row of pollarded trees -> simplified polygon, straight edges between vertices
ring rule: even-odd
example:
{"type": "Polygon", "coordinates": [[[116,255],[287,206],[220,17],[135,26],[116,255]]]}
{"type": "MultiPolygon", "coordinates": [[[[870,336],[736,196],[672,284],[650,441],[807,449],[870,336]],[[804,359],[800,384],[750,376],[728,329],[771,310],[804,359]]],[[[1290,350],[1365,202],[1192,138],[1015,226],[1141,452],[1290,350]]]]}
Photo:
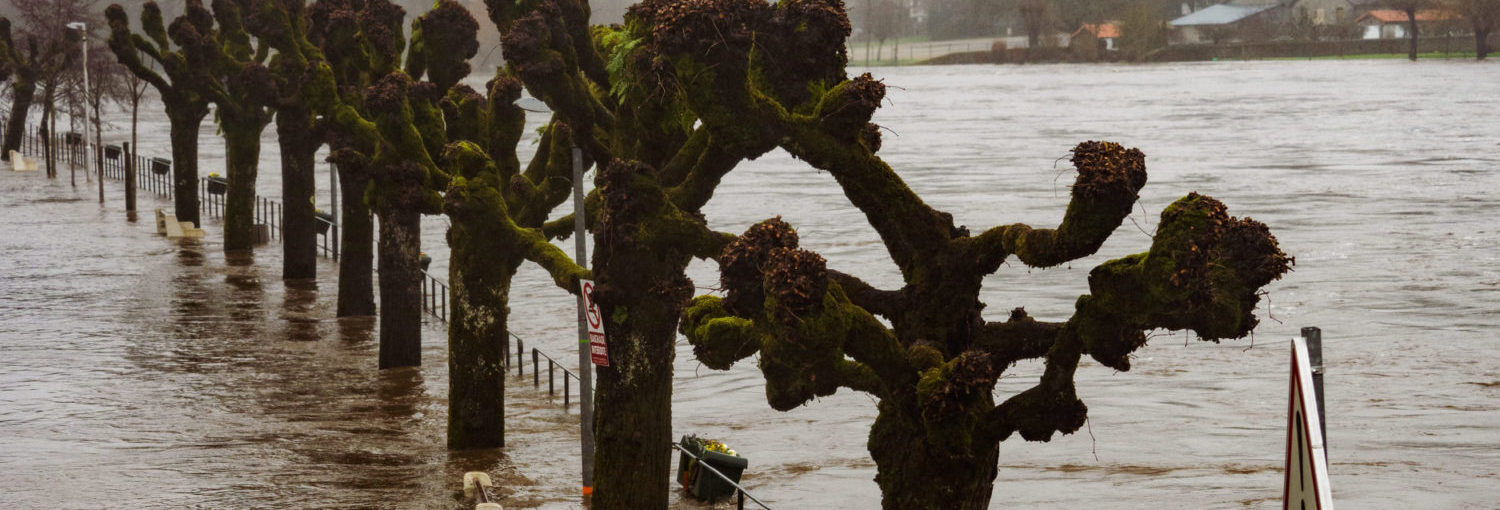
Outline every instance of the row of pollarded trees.
{"type": "MultiPolygon", "coordinates": [[[[1016,432],[1029,441],[1078,430],[1087,412],[1073,390],[1073,375],[1084,355],[1122,371],[1151,328],[1191,329],[1207,340],[1242,337],[1257,323],[1252,313],[1260,289],[1286,271],[1290,262],[1263,224],[1229,217],[1221,203],[1194,193],[1169,206],[1150,250],[1095,268],[1073,318],[1058,323],[1035,320],[1018,307],[1004,323],[981,318],[980,281],[1012,257],[1031,267],[1050,267],[1093,254],[1131,210],[1146,178],[1143,154],[1111,143],[1085,142],[1073,151],[1078,173],[1064,222],[1052,230],[1011,223],[974,233],[923,202],[878,155],[881,131],[869,121],[884,97],[883,83],[846,73],[849,22],[838,0],[648,0],[630,9],[623,26],[589,26],[589,6],[581,0],[487,1],[506,63],[479,91],[461,83],[477,50],[478,21],[452,0],[441,0],[403,31],[407,14],[387,0],[216,0],[210,9],[194,1],[170,24],[150,2],[133,28],[123,8],[110,6],[111,46],[118,59],[161,91],[174,131],[193,132],[212,105],[230,148],[232,190],[253,190],[253,140],[272,119],[278,124],[286,174],[299,172],[317,146],[327,143],[346,187],[346,225],[378,215],[382,368],[419,363],[419,218],[440,213],[451,219],[450,448],[503,446],[503,393],[509,287],[519,266],[530,260],[547,270],[560,288],[576,293],[579,278],[593,277],[610,345],[611,366],[597,368],[594,507],[614,509],[664,508],[667,503],[674,343],[680,329],[694,344],[696,357],[716,369],[758,353],[770,405],[784,411],[845,387],[881,398],[870,442],[887,508],[985,508],[992,494],[999,442],[1016,432]],[[778,148],[829,174],[874,227],[906,280],[900,289],[877,289],[800,248],[792,226],[771,219],[738,236],[709,229],[701,210],[728,171],[778,148]],[[585,212],[596,248],[590,272],[552,245],[574,219],[546,220],[571,189],[570,147],[600,167],[585,212]],[[1046,358],[1047,371],[1032,389],[996,403],[993,384],[1013,362],[1046,358]],[[523,166],[519,148],[525,112],[513,105],[524,89],[552,109],[530,160],[523,166]],[[697,297],[684,269],[693,258],[716,260],[727,295],[697,297]]],[[[341,262],[340,313],[345,314],[345,279],[369,282],[369,256],[341,262]]],[[[373,242],[354,234],[346,258],[373,242]]],[[[190,165],[177,182],[197,179],[190,165]]],[[[301,188],[288,192],[287,204],[298,202],[301,188]]]]}
{"type": "MultiPolygon", "coordinates": [[[[0,80],[9,84],[0,96],[9,98],[9,113],[5,120],[5,136],[0,142],[0,159],[9,160],[11,150],[19,150],[32,109],[41,109],[40,128],[53,136],[41,137],[48,178],[57,178],[59,155],[64,148],[53,146],[60,113],[68,114],[68,132],[76,132],[84,122],[92,133],[94,168],[84,168],[85,176],[103,171],[101,134],[104,126],[101,113],[107,103],[122,106],[131,111],[130,146],[136,145],[137,115],[149,85],[108,58],[108,49],[94,31],[102,32],[103,24],[84,0],[18,0],[13,3],[19,15],[17,27],[8,18],[0,18],[0,80]],[[84,80],[83,47],[86,43],[96,56],[86,62],[88,81],[84,80]],[[72,22],[84,22],[89,32],[67,28],[72,22]]],[[[127,211],[135,211],[134,172],[127,172],[125,203],[127,211]]],[[[76,167],[70,164],[72,185],[77,186],[76,167]]],[[[99,201],[104,202],[104,188],[102,180],[99,184],[99,201]]],[[[75,155],[82,154],[82,147],[70,147],[75,155]]],[[[126,158],[127,165],[134,160],[126,158]]]]}

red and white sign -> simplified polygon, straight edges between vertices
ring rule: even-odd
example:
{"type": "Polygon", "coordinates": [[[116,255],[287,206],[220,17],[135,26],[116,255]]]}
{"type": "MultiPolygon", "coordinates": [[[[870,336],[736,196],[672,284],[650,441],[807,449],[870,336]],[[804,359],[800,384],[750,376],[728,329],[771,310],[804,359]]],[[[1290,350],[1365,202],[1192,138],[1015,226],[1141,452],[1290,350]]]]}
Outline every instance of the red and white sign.
{"type": "Polygon", "coordinates": [[[604,327],[601,312],[593,299],[594,283],[589,280],[580,280],[582,288],[582,294],[585,305],[585,316],[588,328],[590,357],[594,364],[600,366],[609,366],[604,327]]]}
{"type": "Polygon", "coordinates": [[[1332,510],[1333,506],[1328,478],[1324,440],[1322,436],[1317,404],[1313,392],[1312,371],[1305,338],[1293,338],[1286,461],[1284,484],[1284,510],[1332,510]]]}

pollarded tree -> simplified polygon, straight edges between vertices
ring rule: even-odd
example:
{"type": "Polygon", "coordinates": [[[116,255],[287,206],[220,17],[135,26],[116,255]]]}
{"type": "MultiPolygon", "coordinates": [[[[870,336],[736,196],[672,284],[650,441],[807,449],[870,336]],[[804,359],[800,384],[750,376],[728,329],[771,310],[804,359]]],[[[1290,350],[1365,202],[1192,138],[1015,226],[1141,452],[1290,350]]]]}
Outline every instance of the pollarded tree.
{"type": "Polygon", "coordinates": [[[262,105],[274,110],[281,161],[282,200],[285,205],[283,224],[283,278],[288,280],[316,278],[317,228],[314,204],[316,151],[324,145],[326,125],[321,119],[324,111],[334,100],[336,85],[332,70],[323,59],[322,52],[309,40],[310,20],[302,0],[266,0],[251,5],[257,10],[246,25],[247,31],[276,51],[267,64],[271,89],[258,96],[267,102],[262,105]]]}
{"type": "Polygon", "coordinates": [[[161,10],[154,1],[147,1],[143,7],[140,22],[142,35],[131,32],[128,16],[119,4],[110,5],[105,12],[111,31],[109,45],[118,60],[135,76],[148,83],[157,90],[168,118],[172,157],[174,209],[178,221],[190,221],[201,227],[198,198],[198,138],[200,124],[208,112],[208,101],[199,92],[193,80],[194,71],[179,41],[175,50],[169,34],[193,34],[212,33],[214,20],[202,7],[200,0],[187,0],[187,14],[174,20],[171,32],[165,25],[161,10]]]}
{"type": "MultiPolygon", "coordinates": [[[[10,21],[0,16],[0,59],[10,71],[11,76],[12,100],[9,118],[6,125],[4,143],[0,150],[0,158],[8,161],[12,150],[19,150],[26,127],[27,115],[34,102],[38,84],[56,82],[51,78],[72,63],[72,53],[67,50],[66,43],[60,37],[44,38],[29,31],[22,34],[23,45],[15,42],[10,21]]],[[[45,113],[50,114],[52,97],[44,97],[45,113]]],[[[55,176],[49,164],[48,174],[50,178],[55,176]]],[[[43,123],[44,128],[49,117],[44,116],[43,123]]],[[[61,27],[55,31],[61,33],[61,27]]]]}
{"type": "MultiPolygon", "coordinates": [[[[324,132],[330,151],[329,161],[335,165],[340,185],[340,248],[337,317],[374,315],[376,311],[374,296],[374,226],[371,209],[364,199],[370,181],[368,164],[375,151],[374,144],[353,135],[353,130],[343,129],[336,123],[328,122],[324,132]]],[[[389,44],[394,42],[380,35],[390,30],[400,31],[404,12],[377,8],[366,9],[364,0],[320,0],[309,7],[310,29],[306,38],[320,50],[333,71],[340,104],[350,105],[357,111],[362,108],[364,91],[377,77],[370,66],[380,63],[368,57],[379,47],[376,43],[389,44]],[[376,27],[368,37],[363,30],[365,26],[376,27]]],[[[399,55],[400,49],[388,50],[399,55]]],[[[393,67],[381,71],[389,73],[393,67]]]]}
{"type": "Polygon", "coordinates": [[[224,251],[229,252],[248,250],[254,246],[254,213],[261,133],[272,118],[272,112],[264,106],[275,102],[275,85],[269,70],[264,65],[272,48],[264,41],[254,41],[245,24],[266,23],[259,17],[268,15],[263,10],[274,10],[273,4],[251,0],[213,0],[211,15],[200,5],[189,5],[184,18],[201,20],[210,17],[217,22],[217,29],[206,31],[199,29],[206,24],[174,22],[171,26],[173,41],[183,48],[195,91],[214,105],[215,117],[226,145],[226,174],[228,185],[224,217],[224,251]]]}
{"type": "MultiPolygon", "coordinates": [[[[415,21],[404,73],[396,70],[396,51],[382,51],[401,44],[385,35],[398,33],[401,11],[386,3],[325,0],[313,7],[314,35],[328,51],[340,80],[354,85],[383,65],[385,75],[430,76],[423,92],[406,95],[411,118],[395,117],[369,124],[347,118],[352,113],[384,114],[364,101],[369,97],[343,94],[344,118],[334,132],[350,132],[373,147],[386,142],[385,129],[412,123],[421,135],[420,151],[435,158],[429,170],[431,190],[443,190],[442,211],[453,222],[447,236],[451,248],[450,377],[448,445],[456,449],[504,446],[503,396],[508,291],[513,276],[522,262],[532,259],[558,275],[560,287],[573,288],[584,271],[548,241],[539,230],[550,211],[567,198],[572,183],[566,144],[552,142],[568,135],[559,123],[550,123],[529,166],[522,172],[517,154],[525,113],[513,104],[520,94],[521,83],[505,71],[487,84],[484,95],[456,82],[470,71],[467,62],[477,49],[477,22],[458,4],[445,1],[415,21]],[[434,103],[430,90],[447,91],[434,103]],[[442,148],[441,154],[430,152],[434,144],[442,148]],[[442,119],[431,117],[437,105],[442,119]]],[[[349,146],[337,150],[341,166],[370,169],[377,151],[349,146]]],[[[397,155],[393,147],[384,147],[388,159],[397,155]]]]}
{"type": "Polygon", "coordinates": [[[470,71],[466,61],[477,52],[477,24],[464,8],[451,0],[439,0],[431,11],[413,24],[413,39],[408,46],[401,32],[404,10],[384,0],[326,0],[314,8],[314,19],[322,46],[338,80],[341,90],[337,102],[326,109],[335,136],[344,139],[335,145],[335,162],[342,167],[363,171],[370,184],[364,197],[380,219],[378,242],[381,304],[380,368],[420,365],[421,317],[421,270],[418,266],[421,214],[440,214],[443,200],[437,191],[447,184],[434,162],[447,140],[439,100],[470,71]],[[373,78],[375,82],[357,92],[347,90],[373,78]],[[358,92],[358,99],[344,99],[358,92]]]}
{"type": "Polygon", "coordinates": [[[449,333],[449,409],[448,448],[456,449],[504,446],[504,364],[508,343],[508,296],[514,275],[525,260],[535,261],[552,274],[561,288],[573,290],[587,273],[547,239],[541,229],[549,213],[568,198],[572,187],[571,163],[565,127],[555,121],[548,125],[528,166],[522,170],[516,153],[524,125],[524,112],[513,104],[520,96],[522,84],[502,69],[482,96],[462,85],[451,90],[442,104],[451,142],[438,164],[449,177],[443,210],[451,222],[447,237],[451,252],[449,267],[452,290],[449,333]]]}
{"type": "Polygon", "coordinates": [[[1087,410],[1074,391],[1073,376],[1084,354],[1116,370],[1129,370],[1129,353],[1143,345],[1151,329],[1192,330],[1205,340],[1243,337],[1258,323],[1253,313],[1260,289],[1289,269],[1289,262],[1263,224],[1229,217],[1222,203],[1193,193],[1167,208],[1149,251],[1104,263],[1089,274],[1090,293],[1077,299],[1075,316],[1064,322],[1038,321],[1017,307],[1003,323],[982,319],[981,281],[1013,256],[1029,267],[1052,267],[1093,254],[1129,213],[1146,178],[1143,154],[1112,143],[1088,142],[1075,147],[1072,160],[1079,172],[1063,222],[1053,230],[1018,224],[996,226],[976,235],[921,200],[878,155],[879,133],[869,120],[883,99],[884,85],[865,75],[828,87],[811,109],[783,107],[757,78],[716,90],[720,101],[745,105],[737,114],[779,133],[780,147],[833,177],[849,200],[863,212],[901,272],[905,285],[899,289],[876,289],[856,277],[828,269],[821,256],[799,248],[796,233],[780,220],[763,221],[735,240],[718,257],[725,297],[702,296],[694,300],[681,325],[701,362],[719,370],[756,353],[767,382],[767,401],[777,410],[789,410],[846,387],[880,398],[869,442],[886,508],[987,508],[997,473],[998,443],[1016,432],[1025,440],[1045,441],[1057,432],[1071,433],[1083,425],[1087,410]],[[1046,370],[1034,387],[996,403],[992,395],[997,379],[1016,361],[1045,358],[1046,370]]]}
{"type": "MultiPolygon", "coordinates": [[[[594,297],[600,306],[608,337],[609,367],[597,367],[593,506],[607,509],[666,508],[670,459],[672,371],[676,327],[694,287],[684,272],[691,258],[712,258],[733,236],[709,231],[700,212],[723,177],[740,163],[773,149],[784,133],[764,107],[767,103],[811,113],[829,85],[841,79],[849,26],[837,2],[792,0],[771,4],[741,0],[647,1],[630,9],[623,26],[587,28],[588,6],[575,0],[528,3],[487,2],[492,20],[499,26],[508,66],[534,96],[546,102],[587,157],[602,166],[595,180],[598,199],[590,210],[595,248],[592,267],[597,283],[594,297]],[[745,92],[753,77],[763,93],[750,98],[745,92]]],[[[558,223],[549,223],[543,232],[556,232],[558,223]]]]}

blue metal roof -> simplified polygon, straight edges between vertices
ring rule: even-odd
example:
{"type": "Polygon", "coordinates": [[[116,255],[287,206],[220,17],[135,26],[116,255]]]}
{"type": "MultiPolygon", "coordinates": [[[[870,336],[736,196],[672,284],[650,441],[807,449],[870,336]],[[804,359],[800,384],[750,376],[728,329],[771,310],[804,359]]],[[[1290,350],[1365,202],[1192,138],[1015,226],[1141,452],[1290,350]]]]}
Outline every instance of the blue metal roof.
{"type": "Polygon", "coordinates": [[[1170,25],[1177,26],[1226,25],[1236,22],[1274,7],[1274,5],[1246,6],[1240,6],[1224,4],[1217,4],[1171,21],[1170,25]]]}

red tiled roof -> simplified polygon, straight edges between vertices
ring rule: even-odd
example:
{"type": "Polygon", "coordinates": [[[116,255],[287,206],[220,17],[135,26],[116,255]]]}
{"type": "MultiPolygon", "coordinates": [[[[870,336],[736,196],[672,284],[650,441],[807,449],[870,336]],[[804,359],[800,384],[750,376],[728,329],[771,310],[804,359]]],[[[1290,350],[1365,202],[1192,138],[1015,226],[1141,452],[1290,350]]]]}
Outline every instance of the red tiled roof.
{"type": "MultiPolygon", "coordinates": [[[[1371,10],[1354,21],[1358,23],[1368,20],[1374,20],[1383,23],[1397,23],[1409,21],[1405,12],[1398,10],[1371,10]]],[[[1422,10],[1416,12],[1416,18],[1418,22],[1429,21],[1441,21],[1456,18],[1451,12],[1443,10],[1422,10]]]]}
{"type": "Polygon", "coordinates": [[[1105,23],[1103,24],[1083,24],[1078,30],[1073,33],[1074,38],[1085,31],[1100,39],[1115,38],[1119,38],[1121,34],[1117,23],[1105,23]]]}

